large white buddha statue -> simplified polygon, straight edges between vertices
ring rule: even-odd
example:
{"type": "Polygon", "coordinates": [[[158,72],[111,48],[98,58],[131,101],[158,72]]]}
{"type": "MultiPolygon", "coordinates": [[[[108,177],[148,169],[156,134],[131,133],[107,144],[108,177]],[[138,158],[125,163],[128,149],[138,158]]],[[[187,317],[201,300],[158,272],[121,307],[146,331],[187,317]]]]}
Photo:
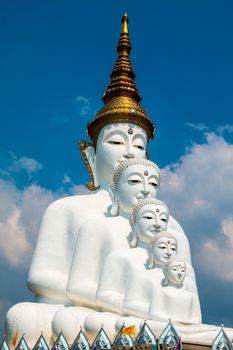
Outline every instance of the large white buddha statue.
{"type": "MultiPolygon", "coordinates": [[[[104,264],[108,257],[112,252],[130,250],[130,237],[131,227],[128,219],[135,205],[141,200],[148,197],[153,199],[156,195],[160,184],[160,172],[158,167],[152,162],[146,159],[132,159],[120,161],[118,166],[115,171],[111,188],[112,204],[108,210],[115,216],[102,218],[94,218],[81,226],[74,250],[72,263],[67,286],[67,295],[80,307],[66,308],[60,309],[55,315],[52,322],[54,337],[59,334],[62,328],[64,334],[68,339],[72,339],[75,335],[70,327],[71,323],[76,325],[76,330],[82,324],[84,319],[91,312],[89,309],[99,310],[96,298],[96,294],[104,264]],[[86,311],[83,307],[88,308],[86,311]]],[[[114,283],[115,275],[112,275],[112,283],[114,283]]]]}

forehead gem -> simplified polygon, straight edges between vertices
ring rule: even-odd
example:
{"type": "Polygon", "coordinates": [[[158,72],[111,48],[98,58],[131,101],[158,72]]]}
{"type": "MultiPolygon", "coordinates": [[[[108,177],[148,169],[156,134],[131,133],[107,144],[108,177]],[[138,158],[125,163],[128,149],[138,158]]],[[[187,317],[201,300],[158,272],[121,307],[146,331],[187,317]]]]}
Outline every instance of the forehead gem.
{"type": "Polygon", "coordinates": [[[149,174],[147,170],[145,170],[144,175],[147,176],[149,175],[147,174],[149,174]]]}
{"type": "Polygon", "coordinates": [[[161,211],[157,208],[156,211],[158,213],[161,211]]]}
{"type": "Polygon", "coordinates": [[[169,239],[167,243],[170,244],[171,242],[169,239]]]}
{"type": "Polygon", "coordinates": [[[131,126],[128,130],[128,134],[132,135],[133,134],[133,130],[131,126]]]}

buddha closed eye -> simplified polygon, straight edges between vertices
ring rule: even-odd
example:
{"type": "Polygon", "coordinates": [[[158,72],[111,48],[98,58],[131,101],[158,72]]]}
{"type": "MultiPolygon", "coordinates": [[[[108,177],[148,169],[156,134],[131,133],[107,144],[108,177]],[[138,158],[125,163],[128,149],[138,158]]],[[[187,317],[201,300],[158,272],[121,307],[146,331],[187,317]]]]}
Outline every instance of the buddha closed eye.
{"type": "Polygon", "coordinates": [[[149,181],[149,185],[150,185],[156,188],[158,187],[158,184],[154,181],[149,181]]]}
{"type": "Polygon", "coordinates": [[[154,217],[151,215],[152,216],[147,215],[143,215],[143,218],[149,220],[153,220],[154,217]]]}
{"type": "Polygon", "coordinates": [[[133,145],[134,147],[140,149],[140,150],[144,150],[145,148],[143,146],[139,145],[133,145]]]}
{"type": "Polygon", "coordinates": [[[130,179],[127,181],[129,185],[141,184],[142,182],[142,180],[138,179],[130,179]]]}
{"type": "Polygon", "coordinates": [[[109,140],[108,143],[114,145],[124,145],[124,142],[119,141],[109,140]]]}

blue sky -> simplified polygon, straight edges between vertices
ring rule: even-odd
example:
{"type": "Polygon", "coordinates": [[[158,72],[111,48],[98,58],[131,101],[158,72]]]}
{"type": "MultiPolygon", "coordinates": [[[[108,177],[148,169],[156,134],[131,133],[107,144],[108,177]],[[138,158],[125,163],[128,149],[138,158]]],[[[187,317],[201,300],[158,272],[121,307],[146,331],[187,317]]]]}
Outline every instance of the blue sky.
{"type": "Polygon", "coordinates": [[[116,57],[116,44],[119,36],[121,16],[127,10],[130,21],[130,35],[133,47],[131,58],[136,74],[136,83],[143,98],[142,104],[157,126],[156,136],[150,147],[151,158],[163,169],[164,181],[161,190],[161,195],[185,229],[190,241],[200,294],[204,321],[210,323],[223,323],[233,327],[232,302],[233,278],[233,185],[233,63],[233,1],[171,1],[144,1],[134,0],[122,1],[30,0],[15,1],[1,1],[0,10],[1,61],[0,106],[1,127],[0,132],[0,249],[1,278],[4,282],[0,292],[0,316],[3,321],[5,310],[14,303],[33,299],[32,294],[26,290],[27,271],[43,211],[51,201],[62,196],[82,191],[81,184],[89,179],[76,146],[76,141],[86,139],[85,128],[87,123],[102,105],[101,96],[107,85],[116,57]],[[15,237],[22,237],[16,244],[11,243],[15,237]]]}

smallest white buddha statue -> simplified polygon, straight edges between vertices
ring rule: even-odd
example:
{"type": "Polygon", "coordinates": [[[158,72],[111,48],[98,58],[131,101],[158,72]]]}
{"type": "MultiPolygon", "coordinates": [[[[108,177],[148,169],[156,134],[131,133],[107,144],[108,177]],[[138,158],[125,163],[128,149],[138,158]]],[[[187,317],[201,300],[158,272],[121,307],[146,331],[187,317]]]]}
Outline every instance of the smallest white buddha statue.
{"type": "Polygon", "coordinates": [[[201,324],[201,313],[199,300],[197,295],[190,291],[190,283],[193,283],[186,279],[186,265],[184,261],[173,259],[163,266],[162,271],[163,269],[164,278],[159,286],[156,286],[153,290],[153,294],[149,311],[149,318],[153,320],[166,321],[171,318],[173,322],[183,324],[201,324]]]}

